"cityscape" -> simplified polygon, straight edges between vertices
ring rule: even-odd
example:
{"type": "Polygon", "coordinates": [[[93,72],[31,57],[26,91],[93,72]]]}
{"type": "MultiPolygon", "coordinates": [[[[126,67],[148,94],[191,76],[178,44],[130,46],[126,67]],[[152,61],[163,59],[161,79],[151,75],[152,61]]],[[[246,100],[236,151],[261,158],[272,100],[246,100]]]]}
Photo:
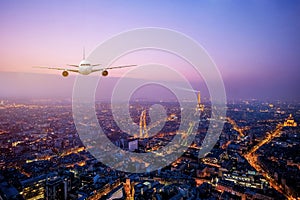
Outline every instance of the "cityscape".
{"type": "MultiPolygon", "coordinates": [[[[1,139],[0,172],[0,192],[1,199],[297,199],[300,195],[300,167],[299,152],[300,140],[298,123],[300,115],[300,104],[277,101],[271,102],[263,102],[256,100],[229,102],[226,121],[218,141],[211,151],[202,158],[198,158],[198,152],[209,122],[210,104],[205,102],[195,105],[195,109],[202,110],[196,137],[193,143],[182,156],[168,166],[158,170],[140,174],[117,171],[106,166],[93,157],[82,143],[77,133],[72,117],[72,107],[69,101],[33,100],[16,101],[12,100],[2,100],[0,110],[1,114],[0,135],[1,139]]],[[[177,120],[180,116],[180,109],[178,104],[173,102],[162,102],[168,111],[168,119],[162,130],[150,139],[141,139],[137,137],[154,127],[147,127],[149,107],[155,102],[137,101],[131,103],[133,120],[140,126],[140,133],[135,137],[127,135],[119,129],[112,117],[109,102],[96,102],[96,109],[98,120],[105,133],[115,145],[125,150],[139,152],[155,151],[170,141],[178,126],[177,120]]]]}
{"type": "Polygon", "coordinates": [[[0,200],[300,200],[300,76],[300,0],[209,0],[193,1],[171,0],[132,0],[128,1],[114,0],[74,0],[70,1],[52,0],[0,0],[0,191],[0,200]]]}

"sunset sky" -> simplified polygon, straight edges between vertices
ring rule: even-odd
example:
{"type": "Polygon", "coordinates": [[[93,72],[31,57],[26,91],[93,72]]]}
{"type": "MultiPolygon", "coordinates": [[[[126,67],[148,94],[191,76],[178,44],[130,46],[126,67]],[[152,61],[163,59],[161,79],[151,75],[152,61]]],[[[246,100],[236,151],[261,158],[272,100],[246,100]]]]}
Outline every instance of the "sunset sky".
{"type": "MultiPolygon", "coordinates": [[[[300,61],[300,1],[279,1],[274,0],[238,1],[231,0],[219,1],[214,0],[206,1],[89,1],[61,1],[57,0],[47,1],[32,0],[24,1],[7,1],[0,1],[0,5],[0,97],[71,97],[74,76],[66,78],[61,77],[60,72],[35,69],[31,66],[66,66],[66,64],[78,64],[82,57],[82,48],[85,47],[88,54],[102,42],[114,35],[130,29],[146,27],[159,27],[171,29],[181,32],[191,37],[204,47],[217,65],[223,77],[228,98],[251,98],[300,100],[299,87],[300,61]]],[[[143,64],[143,60],[136,60],[132,59],[125,60],[132,63],[121,63],[124,64],[143,64]]],[[[184,63],[172,61],[176,68],[183,67],[184,63]]],[[[191,82],[197,82],[197,77],[193,77],[190,71],[191,82]]],[[[170,62],[171,56],[165,56],[166,62],[170,62]]],[[[121,72],[112,72],[113,78],[121,72]]]]}

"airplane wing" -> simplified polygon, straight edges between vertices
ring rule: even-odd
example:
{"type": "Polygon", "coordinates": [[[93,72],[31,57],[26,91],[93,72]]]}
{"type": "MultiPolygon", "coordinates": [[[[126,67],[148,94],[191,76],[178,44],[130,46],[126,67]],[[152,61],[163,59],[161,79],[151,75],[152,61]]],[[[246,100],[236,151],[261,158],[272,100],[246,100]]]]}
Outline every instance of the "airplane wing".
{"type": "Polygon", "coordinates": [[[138,66],[136,65],[127,65],[123,66],[119,66],[104,68],[107,69],[115,69],[124,68],[138,66]]]}
{"type": "Polygon", "coordinates": [[[69,66],[76,67],[80,67],[78,65],[70,64],[66,64],[69,66]]]}
{"type": "Polygon", "coordinates": [[[92,69],[92,72],[102,71],[106,69],[92,69]]]}
{"type": "Polygon", "coordinates": [[[109,69],[115,69],[124,68],[136,66],[138,65],[127,65],[125,66],[118,66],[105,68],[97,69],[93,69],[92,72],[103,71],[109,69]]]}
{"type": "Polygon", "coordinates": [[[65,71],[78,72],[76,73],[80,72],[78,70],[70,69],[61,68],[49,67],[35,66],[33,67],[36,68],[47,69],[60,70],[65,71]]]}

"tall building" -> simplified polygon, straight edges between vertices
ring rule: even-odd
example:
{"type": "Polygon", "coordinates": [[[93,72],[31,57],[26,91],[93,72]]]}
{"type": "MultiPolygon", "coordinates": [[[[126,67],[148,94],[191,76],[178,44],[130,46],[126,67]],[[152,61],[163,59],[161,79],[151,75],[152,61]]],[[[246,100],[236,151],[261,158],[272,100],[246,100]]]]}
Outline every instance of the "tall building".
{"type": "Polygon", "coordinates": [[[63,200],[67,200],[68,182],[67,178],[57,177],[53,177],[55,178],[47,179],[46,184],[46,189],[45,187],[46,193],[46,195],[45,196],[47,200],[56,200],[58,199],[63,200]]]}
{"type": "Polygon", "coordinates": [[[198,91],[197,98],[197,110],[201,111],[202,113],[204,110],[204,106],[201,102],[201,98],[200,91],[198,91]]]}
{"type": "Polygon", "coordinates": [[[147,138],[148,136],[148,132],[146,122],[146,110],[142,111],[140,118],[140,125],[139,123],[140,127],[140,133],[139,137],[142,138],[147,138]]]}

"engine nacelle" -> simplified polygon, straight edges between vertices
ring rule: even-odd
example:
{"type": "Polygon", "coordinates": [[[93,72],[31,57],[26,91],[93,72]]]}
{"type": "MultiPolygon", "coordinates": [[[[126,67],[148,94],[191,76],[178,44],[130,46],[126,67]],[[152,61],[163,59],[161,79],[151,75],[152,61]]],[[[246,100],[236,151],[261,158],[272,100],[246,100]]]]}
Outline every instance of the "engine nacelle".
{"type": "Polygon", "coordinates": [[[107,76],[108,75],[108,71],[107,70],[103,70],[102,72],[102,76],[107,76]]]}
{"type": "Polygon", "coordinates": [[[67,77],[69,74],[69,72],[67,71],[63,71],[62,74],[63,77],[67,77]]]}

